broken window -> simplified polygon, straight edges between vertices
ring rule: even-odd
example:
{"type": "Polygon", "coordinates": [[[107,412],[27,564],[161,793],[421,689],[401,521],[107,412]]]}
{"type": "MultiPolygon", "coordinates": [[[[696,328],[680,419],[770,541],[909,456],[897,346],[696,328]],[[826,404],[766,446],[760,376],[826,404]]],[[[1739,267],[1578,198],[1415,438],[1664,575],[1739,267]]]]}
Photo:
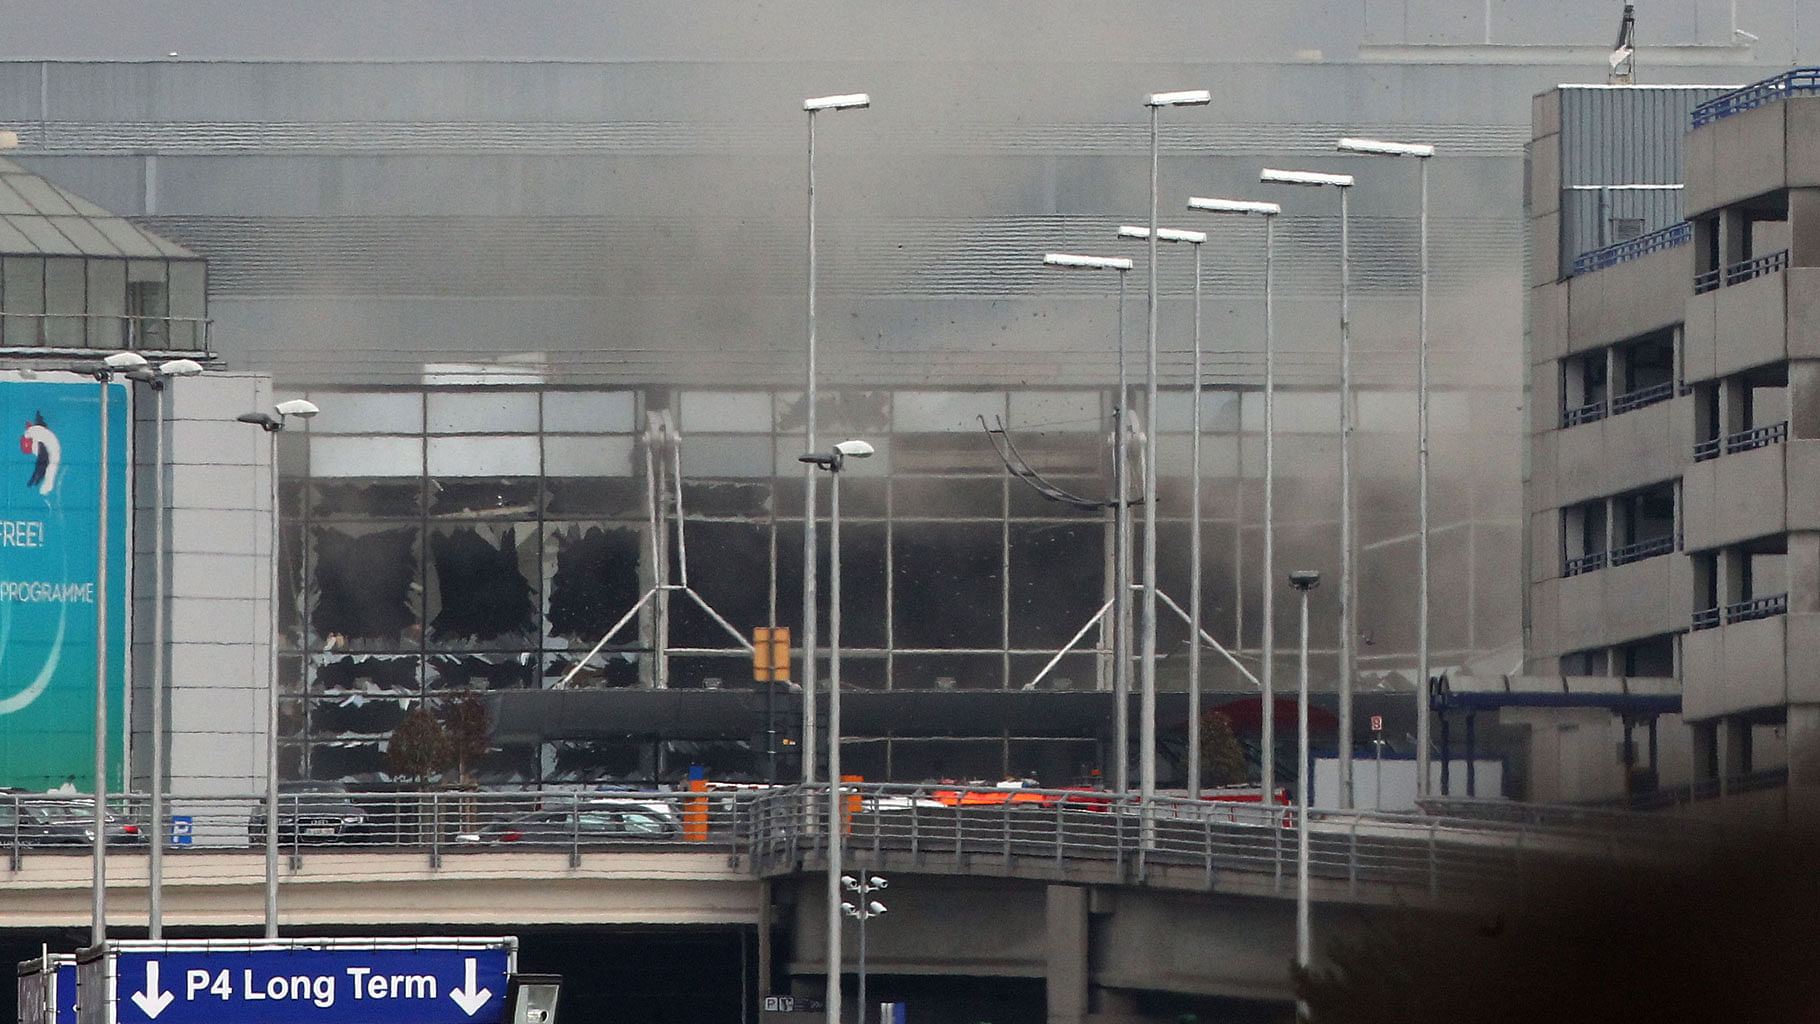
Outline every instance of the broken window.
{"type": "Polygon", "coordinates": [[[471,643],[494,645],[502,642],[522,646],[536,637],[536,589],[527,577],[536,575],[535,537],[524,553],[519,550],[517,526],[440,528],[431,532],[430,545],[435,587],[430,597],[429,638],[441,645],[471,643]]]}
{"type": "Polygon", "coordinates": [[[325,527],[314,530],[315,566],[311,629],[327,650],[358,644],[394,646],[419,628],[418,528],[408,526],[359,532],[325,527]]]}

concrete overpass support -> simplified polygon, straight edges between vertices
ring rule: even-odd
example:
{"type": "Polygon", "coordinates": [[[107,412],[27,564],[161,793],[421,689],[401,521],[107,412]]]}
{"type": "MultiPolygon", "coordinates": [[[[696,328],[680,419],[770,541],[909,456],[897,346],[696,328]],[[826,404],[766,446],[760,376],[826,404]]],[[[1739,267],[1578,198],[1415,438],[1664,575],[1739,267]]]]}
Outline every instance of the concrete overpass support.
{"type": "Polygon", "coordinates": [[[1046,894],[1047,952],[1045,987],[1048,1024],[1083,1024],[1088,1010],[1089,982],[1089,891],[1079,886],[1049,885],[1046,894]]]}

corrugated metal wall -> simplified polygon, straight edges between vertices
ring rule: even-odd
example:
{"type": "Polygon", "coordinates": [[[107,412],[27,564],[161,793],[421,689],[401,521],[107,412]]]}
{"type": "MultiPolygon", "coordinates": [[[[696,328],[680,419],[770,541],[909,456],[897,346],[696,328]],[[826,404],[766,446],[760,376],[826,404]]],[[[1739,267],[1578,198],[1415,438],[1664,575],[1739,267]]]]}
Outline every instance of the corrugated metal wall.
{"type": "Polygon", "coordinates": [[[1664,189],[1638,190],[1621,186],[1681,184],[1683,143],[1692,107],[1728,90],[1725,86],[1644,87],[1561,86],[1561,263],[1566,268],[1579,255],[1624,240],[1627,230],[1646,235],[1682,220],[1680,191],[1664,189]]]}

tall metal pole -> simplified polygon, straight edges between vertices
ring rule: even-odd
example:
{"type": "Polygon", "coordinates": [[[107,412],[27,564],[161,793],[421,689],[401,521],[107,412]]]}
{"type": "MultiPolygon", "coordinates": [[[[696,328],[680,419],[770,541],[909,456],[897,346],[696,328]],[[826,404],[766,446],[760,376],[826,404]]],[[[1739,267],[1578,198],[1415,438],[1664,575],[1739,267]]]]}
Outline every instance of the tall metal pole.
{"type": "Polygon", "coordinates": [[[1156,683],[1157,607],[1157,435],[1156,410],[1158,394],[1158,269],[1157,264],[1159,169],[1159,109],[1164,106],[1206,105],[1212,96],[1204,90],[1152,94],[1148,96],[1150,161],[1147,260],[1146,390],[1143,495],[1144,508],[1143,597],[1141,610],[1140,791],[1145,803],[1146,826],[1156,788],[1157,704],[1156,683]]]}
{"type": "Polygon", "coordinates": [[[1430,632],[1430,542],[1429,448],[1430,404],[1428,318],[1429,292],[1428,207],[1428,156],[1418,159],[1420,170],[1419,308],[1418,459],[1419,521],[1418,656],[1416,695],[1417,796],[1429,796],[1430,725],[1429,694],[1431,669],[1430,632]]]}
{"type": "Polygon", "coordinates": [[[272,562],[268,597],[269,615],[268,687],[266,713],[267,742],[265,763],[266,783],[265,885],[264,892],[265,938],[278,938],[278,831],[279,659],[278,655],[280,622],[279,605],[280,547],[281,521],[279,507],[279,454],[278,437],[283,425],[280,420],[278,427],[267,431],[270,451],[269,492],[271,524],[270,557],[272,562]]]}
{"type": "MultiPolygon", "coordinates": [[[[803,713],[801,743],[802,783],[813,784],[816,775],[817,625],[819,615],[817,595],[818,552],[817,537],[817,466],[804,465],[803,551],[802,672],[803,713]]],[[[804,452],[817,452],[817,356],[816,309],[817,257],[814,144],[816,107],[807,108],[807,335],[804,452]]]]}
{"type": "Polygon", "coordinates": [[[1340,151],[1380,156],[1415,156],[1420,172],[1420,252],[1418,359],[1418,561],[1417,667],[1415,685],[1417,797],[1429,795],[1430,752],[1429,747],[1430,712],[1428,705],[1430,661],[1429,430],[1428,288],[1429,284],[1428,223],[1428,163],[1435,151],[1433,144],[1393,142],[1365,138],[1343,137],[1335,145],[1340,151]]]}
{"type": "MultiPolygon", "coordinates": [[[[817,468],[805,464],[803,524],[803,585],[802,672],[803,714],[801,751],[803,784],[811,784],[815,780],[818,612],[817,587],[817,468]]],[[[804,101],[807,123],[807,333],[805,393],[805,452],[817,452],[817,417],[818,395],[816,312],[817,254],[815,178],[815,116],[818,111],[868,108],[869,95],[861,93],[810,98],[804,101]]]]}
{"type": "Polygon", "coordinates": [[[1260,798],[1268,805],[1275,790],[1274,619],[1274,363],[1272,273],[1274,219],[1282,209],[1275,203],[1190,197],[1189,209],[1228,214],[1259,214],[1265,219],[1264,274],[1264,425],[1265,439],[1264,462],[1264,527],[1265,539],[1263,557],[1260,702],[1261,722],[1260,751],[1260,798]]]}
{"type": "MultiPolygon", "coordinates": [[[[1203,357],[1202,346],[1202,244],[1194,244],[1193,336],[1191,437],[1190,562],[1190,609],[1191,631],[1188,668],[1189,679],[1188,762],[1187,792],[1191,799],[1199,799],[1201,787],[1201,687],[1202,579],[1203,569],[1201,472],[1203,357]]],[[[1243,647],[1241,636],[1236,638],[1235,647],[1243,647]]]]}
{"type": "Polygon", "coordinates": [[[1130,656],[1130,548],[1126,429],[1129,393],[1125,361],[1124,317],[1126,274],[1134,265],[1130,259],[1051,253],[1044,256],[1045,265],[1075,269],[1114,270],[1119,272],[1117,327],[1117,391],[1112,415],[1113,473],[1113,559],[1111,591],[1114,709],[1113,789],[1122,794],[1128,791],[1130,656]]]}
{"type": "Polygon", "coordinates": [[[828,814],[829,829],[827,871],[827,926],[828,934],[826,990],[827,1024],[840,1024],[841,984],[841,887],[843,830],[841,798],[840,735],[840,648],[839,644],[841,584],[840,555],[840,464],[837,458],[830,466],[832,473],[830,492],[830,694],[828,728],[829,797],[828,814]]]}
{"type": "Polygon", "coordinates": [[[1338,684],[1338,736],[1337,741],[1339,805],[1343,808],[1354,807],[1352,742],[1353,710],[1352,691],[1356,668],[1356,626],[1354,497],[1352,483],[1353,407],[1349,302],[1350,259],[1348,201],[1350,188],[1341,187],[1340,191],[1341,229],[1340,329],[1341,363],[1340,398],[1341,458],[1341,530],[1342,578],[1340,591],[1341,669],[1338,684]]]}
{"type": "Polygon", "coordinates": [[[1115,535],[1114,641],[1115,741],[1114,789],[1121,794],[1129,792],[1130,723],[1129,718],[1129,700],[1131,685],[1131,590],[1130,513],[1128,495],[1128,456],[1129,385],[1126,367],[1124,314],[1125,298],[1125,274],[1121,271],[1119,278],[1117,341],[1118,398],[1114,420],[1115,432],[1114,443],[1115,535]]]}
{"type": "Polygon", "coordinates": [[[106,941],[106,822],[108,722],[107,703],[108,661],[108,606],[107,591],[109,528],[109,391],[111,374],[104,371],[98,374],[100,430],[97,473],[98,521],[96,600],[95,676],[93,766],[92,909],[91,946],[99,946],[106,941]]]}
{"type": "Polygon", "coordinates": [[[1156,409],[1158,393],[1157,311],[1158,297],[1157,234],[1159,171],[1158,107],[1153,101],[1149,106],[1150,153],[1149,208],[1147,247],[1147,303],[1143,493],[1143,584],[1141,610],[1140,711],[1140,796],[1144,802],[1145,840],[1150,839],[1150,811],[1156,788],[1156,584],[1157,563],[1156,525],[1157,474],[1156,469],[1157,438],[1156,409]]]}
{"type": "Polygon", "coordinates": [[[154,380],[155,423],[153,457],[153,527],[152,606],[153,628],[151,718],[152,753],[150,771],[151,792],[149,866],[148,938],[155,940],[162,938],[163,886],[163,856],[166,839],[164,790],[165,738],[165,619],[166,605],[163,572],[165,541],[164,457],[165,403],[167,396],[163,387],[154,380]]]}
{"type": "Polygon", "coordinates": [[[1263,511],[1264,523],[1261,658],[1261,728],[1260,747],[1261,799],[1267,807],[1275,800],[1275,703],[1274,672],[1276,654],[1274,629],[1275,545],[1274,493],[1275,397],[1273,293],[1273,239],[1275,214],[1266,214],[1265,219],[1264,309],[1264,484],[1263,511]]]}

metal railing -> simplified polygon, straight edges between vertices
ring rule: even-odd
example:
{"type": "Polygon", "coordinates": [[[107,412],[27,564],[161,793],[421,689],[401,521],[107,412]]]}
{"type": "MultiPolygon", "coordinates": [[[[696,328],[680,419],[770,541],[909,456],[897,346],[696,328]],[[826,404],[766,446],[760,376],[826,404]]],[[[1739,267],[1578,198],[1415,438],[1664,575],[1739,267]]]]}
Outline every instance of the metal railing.
{"type": "Polygon", "coordinates": [[[1722,439],[1716,437],[1695,442],[1693,446],[1693,458],[1695,462],[1703,462],[1719,457],[1723,452],[1722,439]]]}
{"type": "MultiPolygon", "coordinates": [[[[318,791],[280,794],[277,819],[279,846],[295,860],[312,851],[413,850],[426,853],[434,865],[445,855],[516,849],[568,850],[574,863],[588,850],[703,846],[729,848],[743,841],[740,830],[752,791],[719,789],[706,791],[378,792],[318,791]]],[[[0,794],[0,844],[7,846],[14,868],[26,854],[87,854],[92,847],[93,802],[81,794],[0,794]]],[[[265,848],[267,809],[263,795],[167,796],[165,850],[178,853],[265,848]]],[[[106,840],[111,851],[145,850],[150,842],[150,794],[137,793],[107,798],[112,819],[106,840]]]]}
{"type": "Polygon", "coordinates": [[[1688,243],[1693,237],[1692,222],[1682,221],[1662,229],[1582,254],[1576,257],[1572,266],[1572,275],[1577,276],[1608,267],[1652,253],[1688,243]]]}
{"type": "Polygon", "coordinates": [[[1611,409],[1613,416],[1651,405],[1673,398],[1676,392],[1676,385],[1671,381],[1637,389],[1611,398],[1611,409]]]}
{"type": "Polygon", "coordinates": [[[1563,429],[1578,425],[1602,420],[1607,414],[1607,402],[1603,399],[1572,408],[1564,409],[1562,416],[1562,425],[1563,429]]]}
{"type": "Polygon", "coordinates": [[[199,317],[148,316],[84,313],[27,313],[9,311],[0,313],[0,347],[19,350],[46,349],[61,351],[78,350],[112,350],[208,352],[212,320],[199,317]]]}
{"type": "Polygon", "coordinates": [[[1691,618],[1691,628],[1696,631],[1708,629],[1717,627],[1723,623],[1723,610],[1717,606],[1693,611],[1691,618]]]}
{"type": "Polygon", "coordinates": [[[1620,546],[1610,551],[1610,565],[1621,565],[1673,552],[1677,547],[1676,537],[1672,534],[1620,546]]]}
{"type": "Polygon", "coordinates": [[[1738,113],[1797,95],[1808,95],[1820,93],[1820,68],[1799,68],[1726,93],[1698,105],[1691,112],[1691,126],[1696,128],[1738,113]]]}
{"type": "Polygon", "coordinates": [[[1724,444],[1725,453],[1731,454],[1760,448],[1786,440],[1788,427],[1787,420],[1738,432],[1726,436],[1724,444]]]}
{"type": "Polygon", "coordinates": [[[1787,249],[1738,262],[1726,268],[1725,275],[1725,282],[1728,286],[1738,284],[1751,279],[1786,269],[1789,261],[1789,252],[1787,249]]]}
{"type": "Polygon", "coordinates": [[[1753,598],[1738,602],[1728,604],[1724,606],[1725,622],[1731,624],[1755,620],[1786,614],[1788,594],[1784,593],[1753,598]]]}
{"type": "Polygon", "coordinates": [[[1563,575],[1569,577],[1602,569],[1607,565],[1607,552],[1594,552],[1581,556],[1569,557],[1564,560],[1563,575]]]}
{"type": "MultiPolygon", "coordinates": [[[[1296,808],[1280,805],[1167,796],[1149,802],[1096,790],[847,784],[840,832],[843,849],[856,857],[945,858],[956,871],[991,874],[1083,872],[1120,881],[1211,887],[1223,873],[1242,872],[1279,890],[1293,888],[1296,808]]],[[[825,862],[829,837],[826,785],[674,791],[287,793],[280,799],[279,842],[296,868],[306,856],[331,852],[392,851],[424,856],[435,867],[449,857],[521,850],[568,852],[572,867],[593,853],[710,850],[726,853],[759,876],[800,872],[825,862]],[[603,820],[616,813],[639,821],[602,832],[588,814],[603,820]]],[[[1627,841],[1652,826],[1623,822],[1464,814],[1443,807],[1442,813],[1313,812],[1310,817],[1312,873],[1319,877],[1437,894],[1511,881],[1567,858],[1661,854],[1627,841]]],[[[265,843],[264,801],[257,795],[170,798],[165,850],[178,857],[257,852],[265,843]]],[[[0,794],[0,813],[11,820],[0,832],[15,871],[27,856],[87,856],[94,804],[80,795],[0,794]],[[50,829],[42,821],[67,819],[68,829],[50,829]]],[[[129,856],[148,847],[146,794],[110,797],[109,852],[129,856]]]]}
{"type": "Polygon", "coordinates": [[[1718,289],[1721,285],[1728,286],[1739,284],[1757,277],[1782,271],[1789,265],[1789,251],[1785,249],[1696,274],[1693,283],[1694,294],[1703,294],[1718,289]]]}
{"type": "MultiPolygon", "coordinates": [[[[849,857],[963,864],[972,872],[1057,876],[1074,872],[1116,875],[1121,881],[1212,886],[1224,875],[1242,872],[1284,891],[1294,889],[1296,808],[1160,796],[1147,806],[1131,797],[1063,790],[1014,790],[1017,798],[988,803],[952,803],[926,787],[868,785],[852,788],[840,834],[849,857]]],[[[1603,829],[1544,827],[1532,823],[1458,819],[1421,814],[1314,812],[1310,817],[1312,876],[1345,882],[1350,890],[1366,884],[1434,895],[1511,882],[1567,858],[1645,853],[1603,829]]],[[[788,790],[759,798],[754,807],[750,849],[753,867],[763,875],[807,870],[825,859],[828,832],[826,787],[788,790]]],[[[970,791],[989,798],[993,790],[970,791]]]]}

